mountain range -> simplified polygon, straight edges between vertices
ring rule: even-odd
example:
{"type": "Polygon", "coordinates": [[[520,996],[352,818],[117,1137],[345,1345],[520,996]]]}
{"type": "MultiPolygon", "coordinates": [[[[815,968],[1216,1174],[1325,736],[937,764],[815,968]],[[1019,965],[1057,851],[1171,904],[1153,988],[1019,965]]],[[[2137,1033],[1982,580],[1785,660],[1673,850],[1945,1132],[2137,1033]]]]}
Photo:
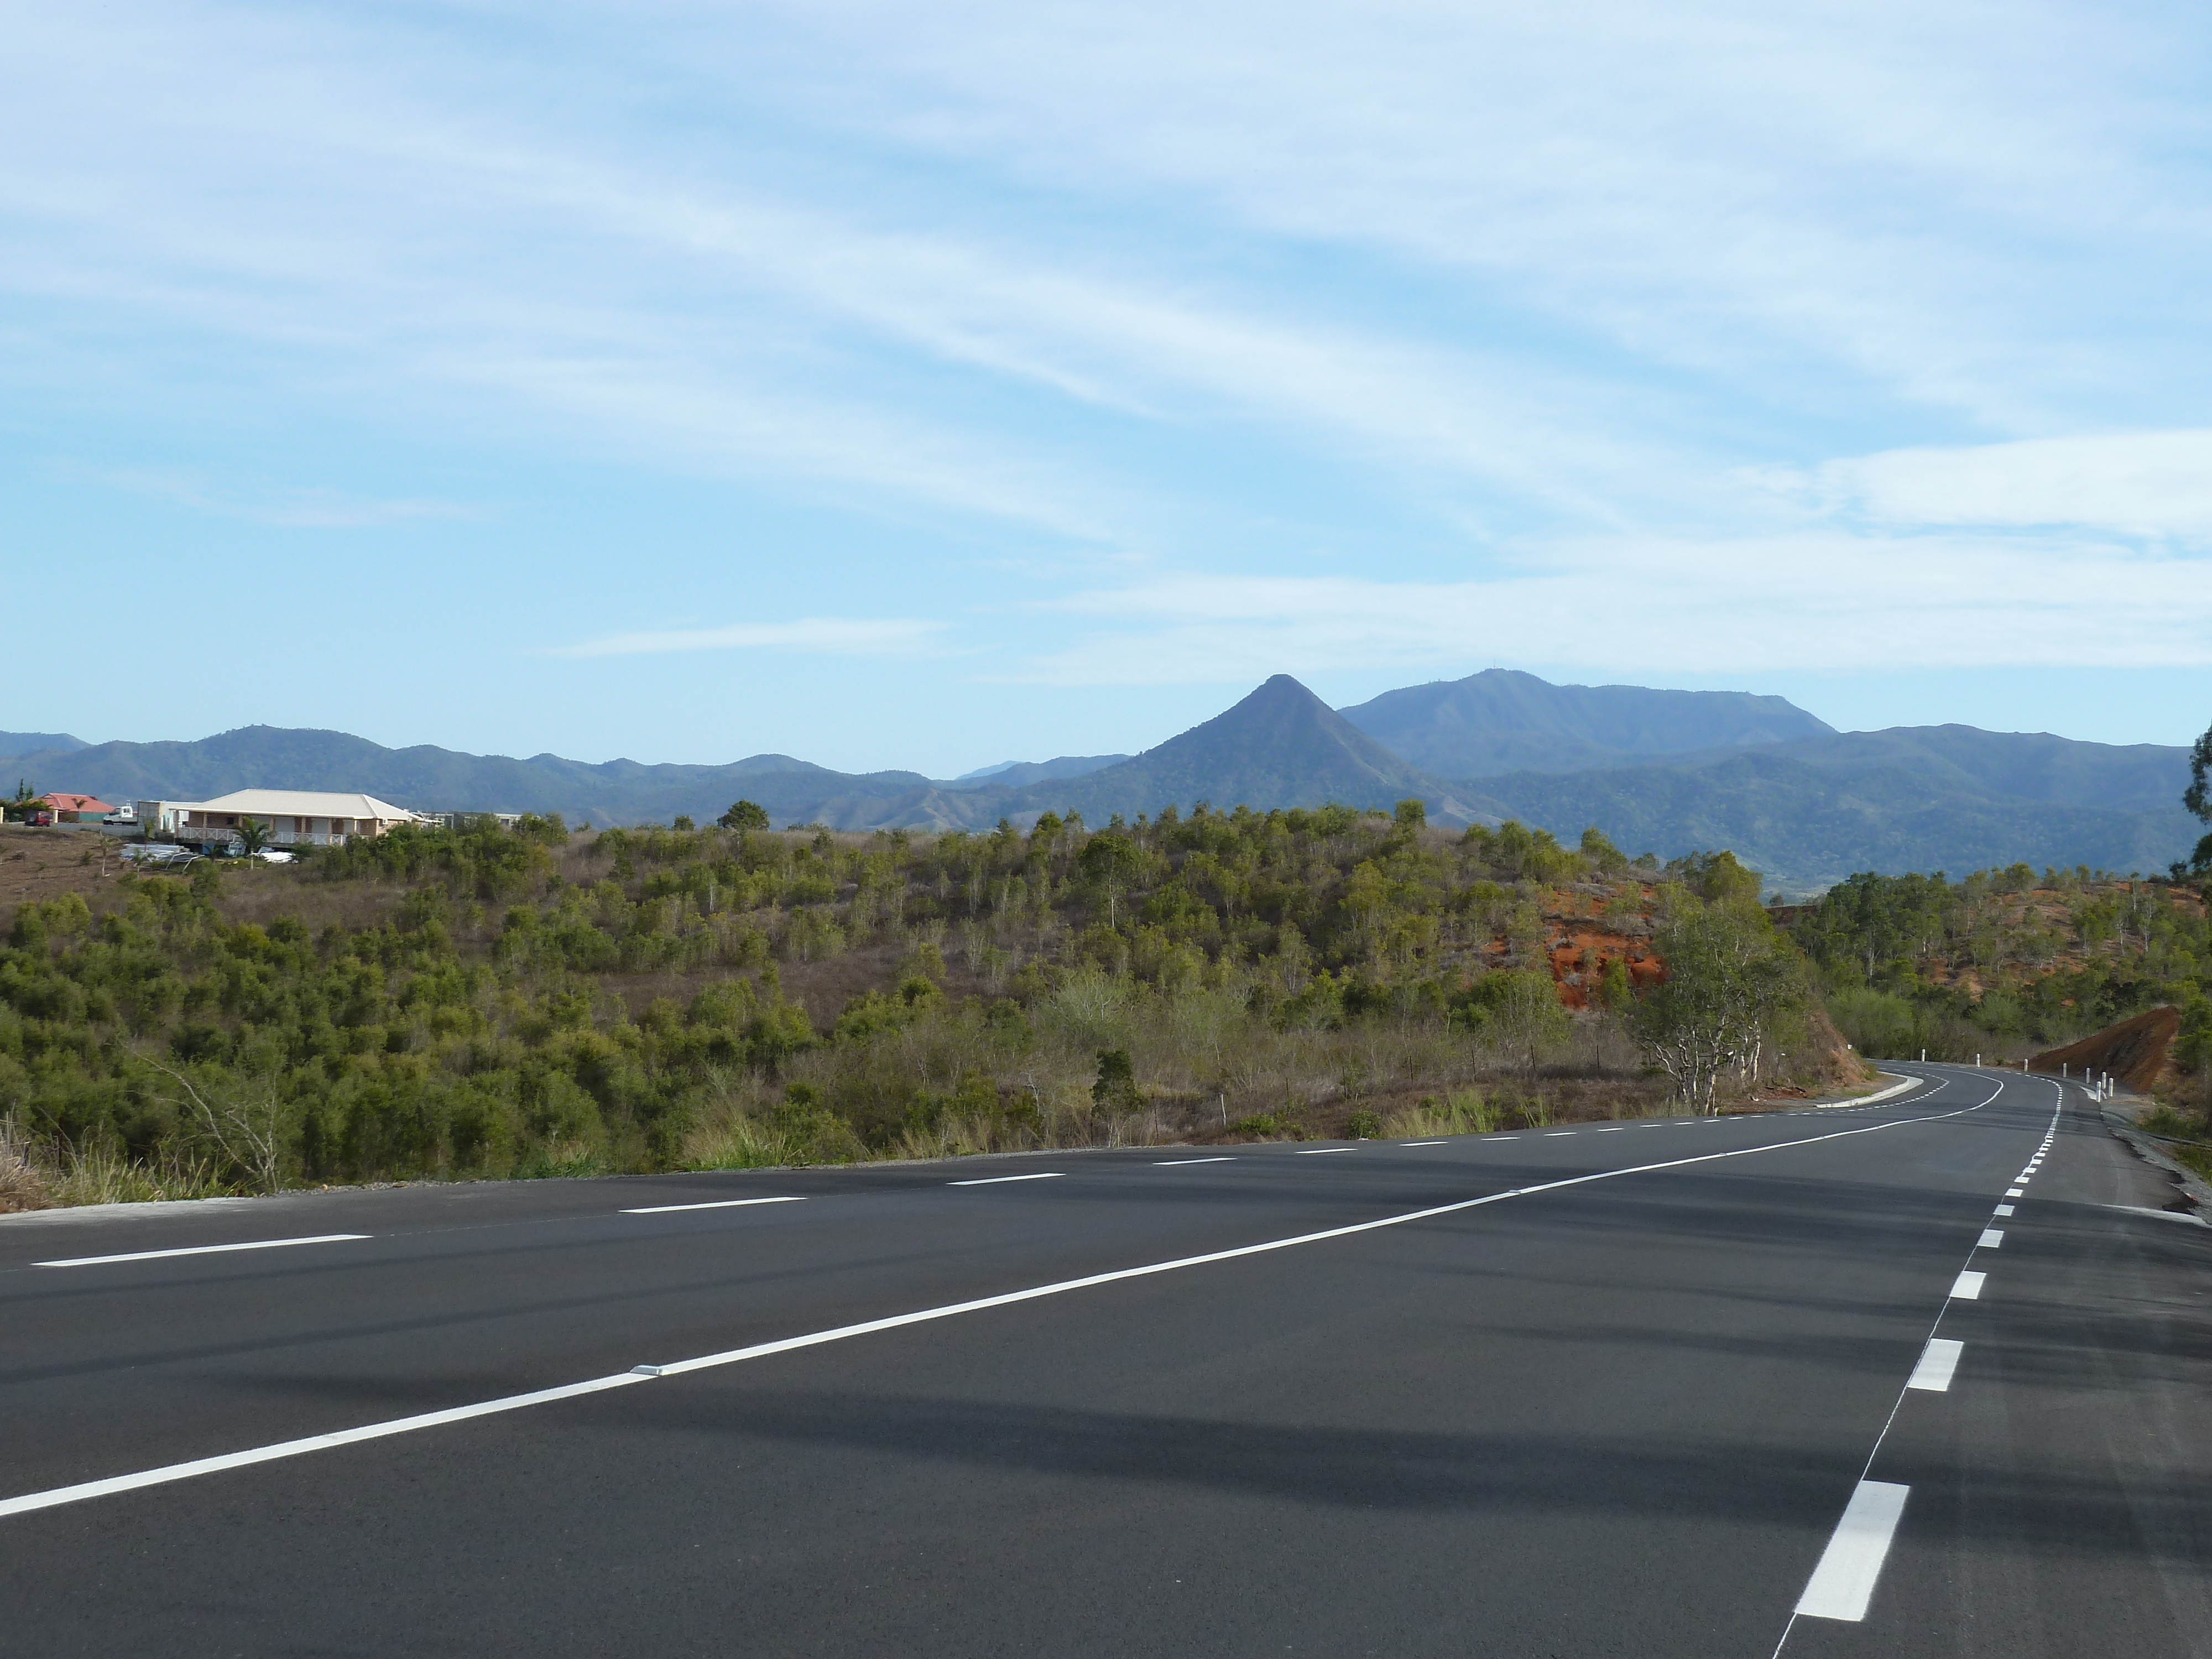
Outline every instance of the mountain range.
{"type": "Polygon", "coordinates": [[[192,743],[84,743],[62,733],[0,733],[0,766],[45,787],[89,791],[112,800],[202,799],[247,787],[362,791],[416,809],[560,812],[585,823],[711,820],[738,797],[758,800],[778,823],[824,823],[835,828],[988,828],[1003,816],[1024,824],[1046,811],[1079,811],[1089,823],[1204,800],[1220,809],[1425,800],[1432,821],[1450,825],[1517,818],[1571,839],[1595,824],[1630,854],[1729,847],[1787,892],[1813,891],[1858,870],[1965,870],[2011,863],[2157,870],[2189,853],[2199,828],[2178,804],[2189,777],[2185,748],[2108,745],[1956,726],[1840,732],[1778,696],[1552,684],[1528,673],[1493,669],[1463,679],[1400,690],[1338,712],[1286,674],[1274,677],[1223,714],[1143,753],[1015,763],[946,781],[902,770],[848,775],[776,753],[714,766],[473,756],[424,745],[393,750],[344,733],[252,726],[192,743]]]}

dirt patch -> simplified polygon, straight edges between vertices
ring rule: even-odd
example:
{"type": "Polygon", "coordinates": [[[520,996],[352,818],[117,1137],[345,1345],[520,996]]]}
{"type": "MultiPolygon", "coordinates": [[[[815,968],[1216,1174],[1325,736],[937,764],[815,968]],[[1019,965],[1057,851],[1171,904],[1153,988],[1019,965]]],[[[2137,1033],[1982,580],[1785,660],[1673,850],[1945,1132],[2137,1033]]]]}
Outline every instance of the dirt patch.
{"type": "Polygon", "coordinates": [[[131,868],[119,857],[120,841],[97,830],[9,825],[0,826],[0,936],[11,928],[16,911],[23,903],[52,900],[72,892],[81,895],[95,912],[112,906],[117,878],[131,868]]]}
{"type": "Polygon", "coordinates": [[[2168,1006],[2153,1008],[2064,1047],[2038,1054],[2030,1061],[2033,1070],[2056,1074],[2063,1068],[2077,1078],[2091,1069],[2113,1075],[2136,1092],[2149,1096],[2158,1085],[2170,1080],[2170,1050],[2180,1024],[2178,1011],[2168,1006]]]}

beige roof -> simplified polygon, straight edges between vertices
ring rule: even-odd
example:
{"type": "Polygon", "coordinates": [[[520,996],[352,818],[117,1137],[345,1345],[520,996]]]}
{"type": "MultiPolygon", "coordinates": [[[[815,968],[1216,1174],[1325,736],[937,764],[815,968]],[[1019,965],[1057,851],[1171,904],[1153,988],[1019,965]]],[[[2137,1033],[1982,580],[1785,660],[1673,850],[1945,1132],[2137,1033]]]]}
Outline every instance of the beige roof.
{"type": "Polygon", "coordinates": [[[410,822],[418,815],[367,794],[246,788],[206,802],[173,803],[181,810],[274,817],[287,816],[410,822]]]}

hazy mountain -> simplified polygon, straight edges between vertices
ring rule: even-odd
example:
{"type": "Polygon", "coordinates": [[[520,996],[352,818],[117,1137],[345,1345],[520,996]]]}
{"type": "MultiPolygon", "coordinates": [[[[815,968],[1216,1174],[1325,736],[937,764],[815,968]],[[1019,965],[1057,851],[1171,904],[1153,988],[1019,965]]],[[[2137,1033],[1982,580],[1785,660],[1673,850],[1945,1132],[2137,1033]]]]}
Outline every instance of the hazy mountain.
{"type": "Polygon", "coordinates": [[[66,733],[0,732],[0,760],[37,753],[64,753],[88,747],[83,741],[66,733]]]}
{"type": "Polygon", "coordinates": [[[1416,769],[1352,725],[1291,676],[1278,674],[1222,714],[1127,761],[1070,781],[1033,785],[1014,798],[1025,809],[1079,810],[1095,826],[1118,811],[1126,817],[1204,799],[1225,810],[1240,804],[1260,809],[1320,805],[1333,800],[1357,806],[1389,806],[1408,796],[1431,799],[1442,817],[1452,816],[1453,787],[1416,769]]]}
{"type": "Polygon", "coordinates": [[[1125,754],[1089,757],[1061,757],[1041,763],[1008,762],[963,774],[942,787],[964,788],[989,785],[1018,787],[1034,782],[1083,776],[1132,758],[1125,754]]]}
{"type": "Polygon", "coordinates": [[[392,750],[348,733],[252,726],[195,742],[114,743],[18,757],[13,764],[36,771],[43,787],[88,791],[118,802],[139,799],[204,799],[245,787],[362,791],[417,811],[561,811],[579,823],[665,822],[679,813],[709,821],[742,795],[759,801],[771,811],[811,818],[812,805],[827,799],[883,805],[929,791],[929,780],[911,771],[849,775],[781,755],[762,755],[725,765],[647,765],[624,759],[592,765],[544,753],[527,759],[469,755],[425,745],[392,750]]]}
{"type": "Polygon", "coordinates": [[[1469,786],[1485,817],[1516,817],[1567,836],[1594,823],[1630,854],[1650,849],[1668,857],[1692,848],[1730,848],[1777,884],[1798,891],[1824,886],[1860,870],[1964,872],[2014,862],[2155,872],[2189,853],[2201,828],[2178,805],[2187,780],[2187,750],[2152,745],[2115,746],[1952,726],[1856,733],[1697,757],[1685,762],[1561,775],[1521,772],[1469,786]]]}
{"type": "Polygon", "coordinates": [[[1443,777],[1475,778],[1516,771],[1568,772],[1638,763],[1656,757],[1773,744],[1833,734],[1831,726],[1780,697],[1733,692],[1666,690],[1621,685],[1556,685],[1525,672],[1494,668],[1464,678],[1395,690],[1340,712],[1348,721],[1419,768],[1443,777]]]}
{"type": "Polygon", "coordinates": [[[1091,824],[1205,799],[1221,810],[1344,803],[1387,809],[1404,797],[1423,798],[1439,824],[1516,817],[1572,839],[1595,824],[1630,854],[1729,847],[1791,891],[1821,886],[1860,869],[1963,871],[2017,861],[2154,871],[2190,853],[2200,828],[2177,805],[2188,778],[2185,749],[2107,745],[1951,726],[1838,734],[1779,699],[1547,685],[1529,676],[1494,673],[1393,695],[1339,714],[1289,676],[1273,678],[1226,712],[1135,757],[1068,757],[945,785],[901,769],[851,775],[775,753],[714,766],[471,756],[428,746],[392,750],[344,733],[253,726],[195,742],[52,746],[5,762],[42,789],[87,790],[109,799],[200,799],[247,787],[361,790],[418,810],[558,811],[577,823],[710,821],[741,796],[763,805],[776,824],[820,822],[847,830],[988,828],[1003,816],[1024,827],[1043,811],[1079,811],[1091,824]],[[1538,721],[1535,730],[1489,729],[1489,754],[1538,756],[1522,769],[1455,783],[1394,751],[1353,722],[1397,698],[1391,729],[1435,737],[1461,714],[1538,721]],[[1716,738],[1701,750],[1638,759],[1624,744],[1680,743],[1716,738]],[[1595,752],[1598,763],[1561,773],[1560,757],[1595,752]]]}

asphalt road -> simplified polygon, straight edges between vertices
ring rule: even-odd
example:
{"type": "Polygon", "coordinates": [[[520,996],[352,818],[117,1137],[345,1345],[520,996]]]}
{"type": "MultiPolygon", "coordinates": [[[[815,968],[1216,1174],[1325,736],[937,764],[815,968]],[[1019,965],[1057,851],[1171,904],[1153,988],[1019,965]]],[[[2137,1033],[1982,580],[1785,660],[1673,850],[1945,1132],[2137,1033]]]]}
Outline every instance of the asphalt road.
{"type": "Polygon", "coordinates": [[[360,1192],[0,1221],[0,1650],[44,1655],[866,1655],[2212,1656],[2212,1231],[2158,1212],[2172,1191],[2106,1133],[2077,1087],[1964,1068],[1913,1066],[1923,1086],[1876,1105],[1405,1143],[1054,1154],[939,1164],[360,1192]]]}

